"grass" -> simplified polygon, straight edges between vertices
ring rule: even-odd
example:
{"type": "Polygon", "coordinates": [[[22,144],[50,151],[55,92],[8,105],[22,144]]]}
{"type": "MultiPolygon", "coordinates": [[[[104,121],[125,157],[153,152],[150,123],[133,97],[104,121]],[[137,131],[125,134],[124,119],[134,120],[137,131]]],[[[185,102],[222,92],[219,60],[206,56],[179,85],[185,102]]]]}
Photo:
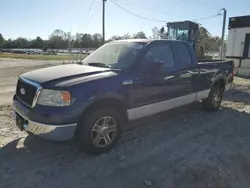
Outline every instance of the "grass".
{"type": "Polygon", "coordinates": [[[39,54],[33,55],[23,54],[7,53],[2,53],[4,54],[0,54],[0,58],[6,58],[23,59],[40,60],[71,60],[84,59],[87,55],[82,54],[80,55],[45,55],[39,54]]]}

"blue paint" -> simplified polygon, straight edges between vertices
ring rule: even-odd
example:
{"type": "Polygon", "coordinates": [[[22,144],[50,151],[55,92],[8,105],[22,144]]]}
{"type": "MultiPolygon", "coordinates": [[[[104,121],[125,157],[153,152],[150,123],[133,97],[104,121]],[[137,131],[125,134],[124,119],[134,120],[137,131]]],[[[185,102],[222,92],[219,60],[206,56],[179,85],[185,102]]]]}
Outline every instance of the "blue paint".
{"type": "MultiPolygon", "coordinates": [[[[64,65],[30,72],[23,75],[26,79],[39,82],[43,88],[66,90],[71,93],[72,102],[70,106],[60,107],[56,107],[36,105],[33,109],[23,105],[14,95],[14,109],[28,119],[40,123],[58,125],[77,123],[82,113],[89,107],[98,101],[108,99],[113,99],[122,103],[125,109],[129,109],[179,97],[205,90],[210,89],[214,82],[222,78],[226,84],[232,75],[233,69],[233,61],[218,61],[198,63],[196,59],[195,54],[192,48],[188,43],[181,41],[155,40],[140,40],[139,44],[143,46],[133,62],[131,62],[130,66],[123,69],[104,68],[81,65],[64,65]],[[173,62],[169,65],[163,66],[164,72],[160,74],[143,73],[147,56],[154,48],[168,46],[173,56],[173,62]],[[67,71],[66,78],[62,71],[67,71]],[[182,44],[182,48],[177,46],[182,44]],[[182,49],[187,51],[177,51],[182,49]],[[59,74],[57,70],[60,70],[59,74]],[[48,76],[46,73],[50,73],[48,76]]],[[[138,45],[139,41],[129,41],[138,45]]]]}

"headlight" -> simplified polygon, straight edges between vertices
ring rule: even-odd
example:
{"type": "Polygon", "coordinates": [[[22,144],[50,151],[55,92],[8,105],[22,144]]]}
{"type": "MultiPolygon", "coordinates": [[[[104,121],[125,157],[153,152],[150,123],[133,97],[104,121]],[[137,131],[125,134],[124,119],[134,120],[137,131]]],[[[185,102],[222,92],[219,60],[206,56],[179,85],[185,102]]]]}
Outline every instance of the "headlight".
{"type": "Polygon", "coordinates": [[[71,102],[71,97],[69,92],[68,91],[52,90],[47,89],[43,89],[40,94],[39,98],[37,102],[37,104],[47,106],[69,106],[71,102]]]}

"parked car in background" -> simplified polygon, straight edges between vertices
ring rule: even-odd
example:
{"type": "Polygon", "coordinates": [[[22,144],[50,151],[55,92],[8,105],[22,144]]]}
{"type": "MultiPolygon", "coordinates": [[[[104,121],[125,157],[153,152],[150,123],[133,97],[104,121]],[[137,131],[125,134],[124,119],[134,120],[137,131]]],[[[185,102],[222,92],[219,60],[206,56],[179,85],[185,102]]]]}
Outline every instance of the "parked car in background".
{"type": "Polygon", "coordinates": [[[91,50],[86,53],[88,55],[89,55],[95,51],[91,50]]]}
{"type": "Polygon", "coordinates": [[[56,51],[52,49],[49,49],[47,50],[42,54],[47,55],[57,55],[57,52],[56,51]]]}

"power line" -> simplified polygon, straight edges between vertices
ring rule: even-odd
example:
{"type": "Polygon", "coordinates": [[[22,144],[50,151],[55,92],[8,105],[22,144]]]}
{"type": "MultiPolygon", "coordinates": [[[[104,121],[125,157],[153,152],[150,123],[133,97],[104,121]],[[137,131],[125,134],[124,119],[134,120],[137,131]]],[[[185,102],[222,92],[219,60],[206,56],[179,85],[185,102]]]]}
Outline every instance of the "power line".
{"type": "Polygon", "coordinates": [[[207,7],[207,5],[205,5],[205,4],[200,2],[199,0],[199,2],[197,1],[193,2],[195,1],[187,0],[180,0],[183,2],[187,4],[193,4],[204,7],[207,7]]]}
{"type": "MultiPolygon", "coordinates": [[[[128,13],[132,15],[142,19],[151,21],[160,22],[166,23],[168,21],[158,20],[154,19],[145,17],[134,13],[124,8],[123,7],[112,0],[109,0],[119,8],[128,13]]],[[[205,17],[203,17],[191,20],[192,21],[194,22],[202,20],[209,19],[215,17],[221,16],[221,15],[219,12],[218,14],[205,17]]]]}
{"type": "Polygon", "coordinates": [[[87,16],[88,14],[92,8],[95,2],[95,0],[93,0],[87,12],[87,16]]]}
{"type": "Polygon", "coordinates": [[[192,21],[196,22],[195,21],[203,20],[215,17],[221,16],[221,14],[215,14],[217,15],[213,15],[206,17],[204,17],[192,20],[192,21]]]}
{"type": "Polygon", "coordinates": [[[128,5],[129,6],[131,6],[142,9],[149,11],[151,11],[155,13],[158,13],[163,14],[167,16],[169,16],[166,14],[168,13],[164,11],[159,9],[153,9],[151,8],[153,7],[149,8],[145,6],[137,5],[138,4],[135,5],[134,3],[127,1],[113,0],[117,3],[121,3],[124,4],[124,3],[128,5]]]}
{"type": "Polygon", "coordinates": [[[130,14],[136,17],[146,20],[150,21],[161,22],[166,23],[166,21],[154,19],[145,17],[134,13],[124,8],[112,0],[109,1],[111,2],[117,6],[117,7],[130,14]]]}
{"type": "Polygon", "coordinates": [[[93,15],[89,20],[84,29],[82,30],[84,31],[83,34],[85,33],[89,25],[93,18],[93,15]]]}
{"type": "MultiPolygon", "coordinates": [[[[130,0],[114,0],[115,2],[120,3],[125,3],[131,5],[135,7],[141,8],[143,9],[152,11],[160,13],[167,14],[166,10],[165,12],[166,9],[161,9],[163,8],[162,7],[166,6],[164,5],[157,4],[160,5],[161,8],[159,10],[158,8],[153,10],[152,9],[152,7],[149,8],[151,9],[147,8],[150,6],[144,7],[146,6],[139,6],[136,4],[135,6],[135,1],[133,0],[134,1],[130,0]]],[[[185,3],[183,4],[192,4],[204,7],[205,7],[209,6],[203,3],[192,0],[178,0],[184,3],[181,4],[185,3]]],[[[143,4],[145,4],[144,1],[143,4]]],[[[156,8],[155,6],[154,8],[156,8]]]]}
{"type": "MultiPolygon", "coordinates": [[[[95,2],[95,0],[93,0],[92,3],[91,3],[89,8],[87,12],[86,13],[86,17],[88,15],[92,8],[95,2]]],[[[85,26],[83,34],[84,34],[84,33],[89,25],[93,17],[91,17],[85,26]]],[[[83,24],[81,24],[80,28],[77,30],[80,32],[83,26],[83,24]]],[[[75,39],[73,46],[74,44],[75,46],[76,41],[75,39]]],[[[71,47],[71,43],[69,47],[70,49],[71,47]]]]}
{"type": "MultiPolygon", "coordinates": [[[[87,11],[85,16],[87,17],[87,16],[93,7],[94,4],[96,0],[93,0],[92,3],[91,3],[89,8],[88,11],[87,11]]],[[[90,22],[92,19],[91,17],[90,19],[86,25],[84,29],[84,33],[86,29],[90,23],[90,22]]],[[[82,29],[83,25],[84,24],[82,24],[79,29],[78,31],[80,31],[82,29]]]]}

